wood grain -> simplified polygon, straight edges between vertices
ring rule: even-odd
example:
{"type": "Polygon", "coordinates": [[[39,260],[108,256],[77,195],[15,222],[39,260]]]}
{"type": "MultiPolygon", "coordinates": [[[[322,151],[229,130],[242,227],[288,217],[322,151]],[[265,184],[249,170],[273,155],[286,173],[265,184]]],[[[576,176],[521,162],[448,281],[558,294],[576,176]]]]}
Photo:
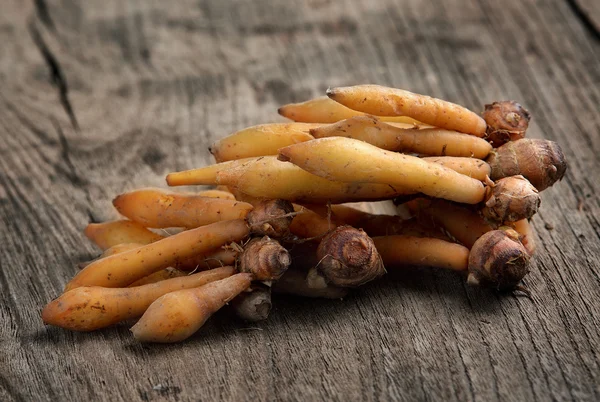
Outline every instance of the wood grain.
{"type": "MultiPolygon", "coordinates": [[[[145,2],[41,0],[29,2],[3,1],[0,23],[0,320],[0,401],[86,400],[126,401],[139,400],[402,400],[495,401],[598,400],[600,396],[600,201],[600,186],[599,41],[568,2],[445,0],[427,3],[415,0],[364,2],[358,0],[145,2]],[[568,159],[570,167],[563,182],[544,192],[541,211],[533,222],[540,241],[534,269],[526,281],[535,299],[516,298],[467,287],[458,275],[424,268],[390,273],[390,278],[357,291],[341,302],[278,297],[268,322],[247,326],[225,312],[216,316],[192,340],[178,345],[148,346],[135,343],[125,325],[88,335],[43,326],[39,316],[42,306],[58,294],[77,270],[75,264],[99,253],[82,235],[85,224],[117,217],[109,202],[116,194],[139,187],[164,186],[165,173],[209,164],[208,143],[245,126],[279,120],[277,106],[322,94],[328,86],[374,83],[404,88],[458,102],[478,112],[492,100],[516,99],[535,116],[529,135],[559,141],[568,159]]],[[[585,8],[591,20],[599,20],[593,6],[585,8]]]]}

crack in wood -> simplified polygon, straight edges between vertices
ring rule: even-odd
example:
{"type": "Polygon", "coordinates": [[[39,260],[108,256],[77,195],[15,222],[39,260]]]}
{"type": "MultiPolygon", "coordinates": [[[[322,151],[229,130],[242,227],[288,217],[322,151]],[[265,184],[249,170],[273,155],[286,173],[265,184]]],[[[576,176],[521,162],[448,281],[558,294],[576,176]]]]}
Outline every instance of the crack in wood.
{"type": "Polygon", "coordinates": [[[35,25],[34,21],[29,22],[29,31],[34,43],[40,52],[50,71],[51,77],[51,82],[58,88],[60,103],[67,114],[73,127],[77,131],[79,131],[79,125],[73,108],[68,96],[68,88],[67,81],[62,68],[56,58],[43,39],[41,34],[35,25]]]}

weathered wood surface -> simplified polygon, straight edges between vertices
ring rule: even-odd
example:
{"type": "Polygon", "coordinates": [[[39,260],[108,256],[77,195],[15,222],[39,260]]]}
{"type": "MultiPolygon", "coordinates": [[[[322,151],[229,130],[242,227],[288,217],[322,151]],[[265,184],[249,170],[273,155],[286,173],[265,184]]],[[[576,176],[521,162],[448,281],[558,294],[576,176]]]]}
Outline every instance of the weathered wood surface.
{"type": "Polygon", "coordinates": [[[460,400],[600,400],[600,176],[600,56],[597,30],[575,10],[584,10],[590,22],[599,20],[592,1],[364,1],[357,0],[144,2],[140,1],[4,1],[0,20],[0,401],[88,400],[460,400]],[[564,181],[543,193],[543,208],[533,221],[540,243],[534,269],[526,281],[534,295],[534,301],[468,288],[458,275],[426,269],[397,272],[339,302],[278,298],[270,320],[250,327],[223,313],[217,316],[189,342],[170,346],[143,346],[133,341],[126,325],[88,335],[44,327],[38,315],[43,305],[57,295],[76,271],[75,264],[99,253],[81,233],[87,223],[116,217],[109,204],[114,194],[138,187],[163,185],[166,172],[208,164],[207,144],[237,128],[277,120],[276,106],[322,94],[328,86],[376,82],[438,96],[480,110],[487,101],[509,98],[521,101],[535,115],[530,135],[559,141],[571,163],[564,181]]]}

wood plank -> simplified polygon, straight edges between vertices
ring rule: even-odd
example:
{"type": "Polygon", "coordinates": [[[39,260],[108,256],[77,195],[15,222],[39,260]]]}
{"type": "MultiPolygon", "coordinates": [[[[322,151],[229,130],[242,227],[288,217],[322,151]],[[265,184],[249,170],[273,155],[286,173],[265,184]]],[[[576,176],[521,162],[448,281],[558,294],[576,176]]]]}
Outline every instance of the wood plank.
{"type": "Polygon", "coordinates": [[[29,3],[8,0],[0,16],[0,88],[0,309],[0,399],[5,400],[236,400],[539,400],[597,400],[600,396],[599,346],[600,310],[600,219],[598,170],[600,145],[599,43],[566,2],[489,2],[444,0],[438,3],[342,0],[199,2],[96,2],[38,1],[29,3]],[[208,143],[248,125],[281,120],[275,113],[278,105],[319,95],[328,87],[367,82],[395,86],[444,98],[478,111],[490,100],[517,99],[534,114],[530,135],[559,141],[570,163],[564,181],[544,192],[542,210],[534,220],[540,248],[527,283],[534,295],[533,301],[467,287],[460,276],[427,268],[389,273],[392,279],[374,283],[338,302],[278,297],[271,317],[264,323],[246,325],[225,312],[216,316],[190,341],[175,345],[138,345],[124,325],[88,335],[43,326],[38,313],[76,272],[75,264],[98,253],[81,232],[89,221],[115,218],[109,201],[120,192],[144,186],[164,186],[165,173],[209,164],[208,143]]]}

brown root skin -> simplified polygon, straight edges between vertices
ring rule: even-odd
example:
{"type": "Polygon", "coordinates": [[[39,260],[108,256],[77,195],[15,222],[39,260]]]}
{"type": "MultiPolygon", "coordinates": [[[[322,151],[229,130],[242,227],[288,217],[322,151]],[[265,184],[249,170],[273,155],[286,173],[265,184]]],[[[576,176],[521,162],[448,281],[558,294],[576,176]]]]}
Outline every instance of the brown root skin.
{"type": "Polygon", "coordinates": [[[510,141],[515,141],[524,138],[531,116],[529,112],[518,103],[514,101],[501,101],[486,105],[482,116],[487,123],[486,138],[494,147],[498,147],[510,141]]]}
{"type": "Polygon", "coordinates": [[[232,300],[231,306],[235,314],[242,319],[249,322],[256,322],[266,320],[268,317],[272,307],[271,294],[271,288],[266,285],[252,285],[250,291],[242,293],[232,300]]]}
{"type": "Polygon", "coordinates": [[[254,209],[248,213],[247,218],[252,234],[262,236],[269,236],[275,238],[282,238],[288,236],[290,232],[290,225],[294,217],[294,208],[291,202],[279,199],[261,201],[254,205],[254,209]]]}
{"type": "Polygon", "coordinates": [[[485,218],[493,222],[501,223],[508,222],[514,222],[532,217],[537,211],[541,202],[541,199],[536,188],[531,185],[527,179],[520,175],[503,178],[494,183],[490,183],[486,190],[485,204],[482,209],[482,213],[485,218]]]}
{"type": "Polygon", "coordinates": [[[280,245],[278,241],[265,236],[266,237],[252,239],[244,246],[244,250],[240,256],[238,262],[238,267],[241,272],[245,272],[253,274],[255,279],[260,281],[277,280],[282,276],[289,266],[291,262],[291,258],[288,251],[280,245]]]}
{"type": "Polygon", "coordinates": [[[552,141],[540,139],[521,139],[521,140],[509,142],[498,148],[493,150],[490,155],[486,160],[489,164],[491,168],[491,172],[490,179],[497,180],[506,177],[518,175],[523,175],[538,191],[542,191],[562,179],[567,168],[567,163],[564,155],[559,145],[552,141]]]}
{"type": "Polygon", "coordinates": [[[379,254],[372,240],[364,231],[347,226],[340,226],[324,237],[320,243],[317,252],[318,263],[316,267],[318,271],[326,280],[331,285],[343,287],[356,287],[375,279],[386,272],[379,254]]]}
{"type": "Polygon", "coordinates": [[[519,240],[519,234],[512,229],[503,227],[502,229],[490,231],[476,241],[469,255],[468,277],[467,282],[472,285],[486,286],[501,290],[515,290],[530,268],[530,256],[528,252],[519,240]]]}

